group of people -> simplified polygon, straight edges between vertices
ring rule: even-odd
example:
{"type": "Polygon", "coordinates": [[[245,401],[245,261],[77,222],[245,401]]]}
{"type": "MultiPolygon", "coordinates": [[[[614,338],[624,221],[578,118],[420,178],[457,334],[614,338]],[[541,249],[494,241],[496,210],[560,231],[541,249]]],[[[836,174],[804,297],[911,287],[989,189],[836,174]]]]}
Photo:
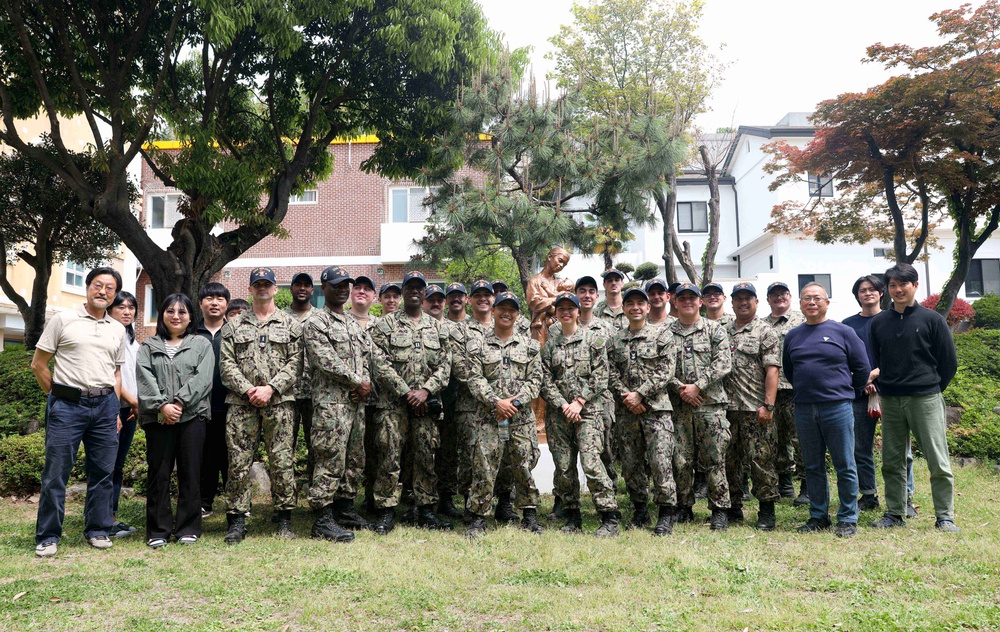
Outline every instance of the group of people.
{"type": "Polygon", "coordinates": [[[387,535],[399,519],[428,529],[450,529],[460,517],[472,538],[486,533],[488,517],[540,533],[539,494],[532,472],[540,456],[535,410],[541,413],[555,467],[554,490],[563,531],[582,531],[578,461],[600,517],[599,537],[615,537],[623,526],[615,488],[622,477],[632,506],[628,526],[668,536],[676,523],[693,521],[698,475],[705,477],[713,531],[744,520],[743,501],[751,489],[759,504],[755,528],[774,530],[776,501],[794,496],[793,475],[803,482],[796,502],[811,505],[804,532],[832,529],[825,454],[833,458],[838,488],[837,536],[855,535],[859,510],[879,509],[873,456],[875,426],[868,400],[880,393],[886,512],[873,527],[896,528],[913,516],[911,435],[927,457],[937,528],[956,532],[942,393],[957,369],[954,345],[943,317],[916,304],[917,272],[899,263],[884,274],[893,307],[881,310],[885,286],[878,276],[861,277],[853,288],[862,312],[840,323],[827,320],[828,292],[815,282],[800,289],[800,311],[791,310],[791,289],[779,281],[766,288],[770,314],[758,317],[758,292],[751,283],[737,283],[730,293],[734,315],[724,313],[725,289],[719,284],[668,283],[659,279],[622,291],[625,275],[612,268],[601,280],[585,275],[546,301],[532,303],[552,316],[549,320],[525,318],[519,298],[501,281],[432,285],[416,270],[377,289],[371,279],[332,265],[320,275],[323,308],[313,308],[314,281],[304,272],[292,278],[290,307],[280,311],[273,302],[278,289],[273,269],[256,267],[249,276],[250,303],[239,304],[222,284],[208,283],[199,290],[200,323],[187,295],[171,294],[158,308],[156,334],[137,344],[132,326],[137,303],[114,270],[100,267],[87,274],[87,303],[51,318],[38,344],[31,369],[48,394],[46,453],[36,532],[36,555],[55,556],[62,531],[65,488],[80,441],[86,446],[88,484],[84,536],[97,549],[136,531],[116,518],[125,456],[138,422],[146,432],[148,470],[146,536],[149,547],[196,543],[223,480],[227,520],[226,543],[245,539],[251,499],[250,471],[261,436],[266,450],[277,535],[294,538],[291,513],[298,505],[294,457],[299,429],[307,445],[308,501],[315,513],[311,536],[349,543],[360,528],[387,535]],[[177,470],[177,509],[171,509],[171,473],[177,470]],[[368,520],[355,509],[363,488],[368,520]],[[382,316],[368,315],[377,295],[382,316]]]}

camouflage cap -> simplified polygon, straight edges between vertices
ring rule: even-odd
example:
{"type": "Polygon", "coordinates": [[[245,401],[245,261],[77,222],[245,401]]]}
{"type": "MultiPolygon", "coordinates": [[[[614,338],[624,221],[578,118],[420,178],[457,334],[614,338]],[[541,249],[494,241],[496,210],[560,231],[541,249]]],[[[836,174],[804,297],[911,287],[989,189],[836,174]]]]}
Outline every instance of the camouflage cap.
{"type": "Polygon", "coordinates": [[[276,284],[275,274],[272,268],[266,267],[259,267],[253,269],[250,273],[249,285],[252,285],[258,281],[265,280],[273,284],[276,284]]]}
{"type": "Polygon", "coordinates": [[[583,276],[578,279],[575,284],[574,289],[578,289],[583,286],[592,286],[598,289],[599,285],[594,277],[590,276],[583,276]]]}
{"type": "Polygon", "coordinates": [[[446,295],[450,295],[454,292],[459,292],[463,294],[467,294],[466,288],[464,284],[457,282],[453,282],[448,285],[445,291],[446,295]]]}
{"type": "Polygon", "coordinates": [[[615,269],[605,271],[602,275],[602,278],[606,281],[611,277],[617,275],[620,279],[624,281],[626,275],[622,271],[615,269]]]}
{"type": "Polygon", "coordinates": [[[495,294],[494,286],[489,282],[481,279],[474,282],[471,286],[469,294],[472,294],[479,290],[485,290],[491,294],[495,294]]]}
{"type": "Polygon", "coordinates": [[[661,287],[664,291],[668,291],[668,285],[665,280],[659,278],[655,278],[646,282],[644,289],[647,293],[654,287],[661,287]]]}
{"type": "Polygon", "coordinates": [[[346,269],[340,266],[329,266],[321,273],[321,283],[338,284],[345,281],[354,282],[354,280],[347,271],[346,269]]]}
{"type": "Polygon", "coordinates": [[[557,295],[554,304],[557,308],[559,304],[564,301],[570,301],[575,307],[580,308],[580,302],[578,297],[574,293],[568,292],[562,292],[557,295]]]}
{"type": "Polygon", "coordinates": [[[675,294],[677,289],[681,284],[680,282],[673,282],[668,285],[667,288],[668,293],[673,294],[671,295],[675,294]]]}
{"type": "Polygon", "coordinates": [[[677,287],[673,294],[678,297],[682,293],[686,292],[690,292],[694,293],[697,297],[701,298],[701,291],[698,286],[692,283],[680,283],[677,287]]]}
{"type": "Polygon", "coordinates": [[[415,280],[421,282],[423,286],[426,286],[427,284],[425,275],[419,271],[410,271],[405,274],[402,281],[402,285],[405,286],[409,282],[415,280]]]}
{"type": "Polygon", "coordinates": [[[401,288],[400,284],[393,282],[388,282],[383,284],[380,288],[378,294],[380,298],[386,291],[392,289],[396,290],[399,293],[401,293],[401,288]]]}
{"type": "Polygon", "coordinates": [[[434,295],[440,295],[443,297],[445,296],[445,292],[443,290],[440,286],[435,284],[432,284],[427,286],[425,295],[425,299],[427,299],[434,295]]]}
{"type": "Polygon", "coordinates": [[[494,307],[496,307],[503,303],[508,302],[513,303],[515,309],[520,310],[520,302],[517,296],[510,292],[502,292],[497,294],[494,303],[494,307]]]}
{"type": "Polygon", "coordinates": [[[637,296],[648,302],[649,299],[647,293],[642,289],[638,287],[632,287],[624,292],[623,297],[623,303],[628,300],[632,297],[637,296]]]}
{"type": "Polygon", "coordinates": [[[755,297],[757,297],[757,293],[754,285],[748,282],[741,282],[734,285],[732,291],[732,295],[735,296],[737,292],[747,292],[751,293],[755,297]]]}

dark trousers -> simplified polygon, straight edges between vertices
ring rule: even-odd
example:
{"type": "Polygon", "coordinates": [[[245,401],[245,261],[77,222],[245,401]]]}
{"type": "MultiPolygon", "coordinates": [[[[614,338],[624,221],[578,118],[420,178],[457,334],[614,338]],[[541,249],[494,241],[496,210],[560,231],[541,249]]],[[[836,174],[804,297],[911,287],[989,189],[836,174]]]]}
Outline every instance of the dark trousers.
{"type": "Polygon", "coordinates": [[[311,482],[315,464],[315,458],[313,453],[311,436],[313,413],[313,400],[311,399],[296,399],[294,409],[293,435],[293,460],[297,443],[299,427],[301,425],[307,450],[306,480],[311,482]]]}
{"type": "Polygon", "coordinates": [[[86,397],[77,402],[48,396],[46,417],[45,455],[36,525],[36,543],[61,540],[65,509],[65,490],[81,441],[85,445],[87,489],[84,511],[84,537],[108,536],[113,521],[111,496],[113,492],[112,476],[118,444],[117,419],[120,404],[114,393],[100,397],[86,397]]]}
{"type": "Polygon", "coordinates": [[[228,479],[229,460],[226,439],[226,417],[228,407],[213,409],[205,430],[204,448],[202,454],[200,483],[201,507],[210,511],[220,490],[224,490],[228,479]],[[222,483],[220,487],[220,476],[222,483]]]}
{"type": "Polygon", "coordinates": [[[203,417],[186,422],[170,425],[158,423],[146,424],[148,476],[147,493],[146,538],[167,538],[171,536],[201,535],[201,497],[199,487],[202,457],[207,422],[203,417]],[[178,484],[178,496],[176,516],[171,509],[170,479],[176,463],[178,484]]]}
{"type": "Polygon", "coordinates": [[[122,421],[122,426],[118,436],[118,448],[113,473],[112,514],[117,515],[124,475],[124,465],[136,431],[137,423],[135,419],[129,421],[128,418],[131,413],[130,407],[124,407],[119,410],[122,421]]]}

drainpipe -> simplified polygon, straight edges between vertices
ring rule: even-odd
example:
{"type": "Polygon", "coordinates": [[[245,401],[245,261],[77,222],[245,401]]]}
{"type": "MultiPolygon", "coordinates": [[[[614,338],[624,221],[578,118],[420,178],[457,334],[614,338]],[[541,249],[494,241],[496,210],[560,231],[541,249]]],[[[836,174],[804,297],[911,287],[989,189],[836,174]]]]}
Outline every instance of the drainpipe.
{"type": "Polygon", "coordinates": [[[924,261],[925,268],[925,272],[926,294],[928,298],[931,294],[931,284],[930,279],[929,260],[929,256],[924,261]]]}
{"type": "Polygon", "coordinates": [[[735,181],[731,184],[732,190],[733,188],[735,214],[736,232],[737,248],[741,247],[740,228],[740,221],[739,212],[738,193],[735,181]]]}

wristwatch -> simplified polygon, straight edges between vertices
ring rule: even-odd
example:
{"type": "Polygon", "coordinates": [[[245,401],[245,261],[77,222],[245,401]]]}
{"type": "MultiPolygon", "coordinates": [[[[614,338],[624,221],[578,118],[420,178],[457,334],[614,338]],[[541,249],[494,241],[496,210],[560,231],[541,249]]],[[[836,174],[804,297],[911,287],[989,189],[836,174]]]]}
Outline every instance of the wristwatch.
{"type": "Polygon", "coordinates": [[[518,399],[514,399],[512,402],[512,405],[519,410],[520,410],[522,406],[522,402],[518,399]]]}
{"type": "Polygon", "coordinates": [[[769,404],[765,403],[764,406],[765,409],[770,412],[773,412],[775,407],[774,404],[769,404]]]}

